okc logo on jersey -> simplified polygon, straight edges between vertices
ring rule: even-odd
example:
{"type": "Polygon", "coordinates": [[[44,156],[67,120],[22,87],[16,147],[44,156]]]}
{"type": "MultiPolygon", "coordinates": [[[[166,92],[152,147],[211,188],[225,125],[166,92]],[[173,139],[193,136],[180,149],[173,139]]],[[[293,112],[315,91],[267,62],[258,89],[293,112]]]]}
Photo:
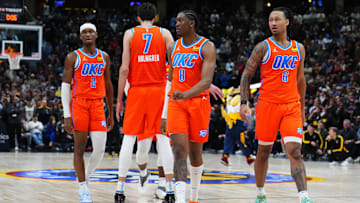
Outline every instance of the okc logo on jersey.
{"type": "Polygon", "coordinates": [[[84,63],[84,64],[82,68],[81,75],[84,76],[101,76],[103,73],[105,65],[102,63],[84,63]]]}
{"type": "Polygon", "coordinates": [[[298,128],[297,130],[297,134],[302,135],[303,133],[303,129],[302,128],[298,128]]]}
{"type": "Polygon", "coordinates": [[[178,53],[174,55],[173,62],[172,64],[174,68],[177,67],[182,67],[191,68],[193,67],[195,63],[191,61],[198,59],[199,57],[199,55],[194,53],[178,53]]]}
{"type": "Polygon", "coordinates": [[[273,64],[272,65],[272,69],[276,70],[280,69],[281,70],[285,69],[288,70],[294,70],[298,64],[299,58],[298,56],[286,55],[277,55],[274,60],[273,64]]]}
{"type": "Polygon", "coordinates": [[[205,137],[207,134],[207,130],[200,130],[199,137],[205,137]]]}

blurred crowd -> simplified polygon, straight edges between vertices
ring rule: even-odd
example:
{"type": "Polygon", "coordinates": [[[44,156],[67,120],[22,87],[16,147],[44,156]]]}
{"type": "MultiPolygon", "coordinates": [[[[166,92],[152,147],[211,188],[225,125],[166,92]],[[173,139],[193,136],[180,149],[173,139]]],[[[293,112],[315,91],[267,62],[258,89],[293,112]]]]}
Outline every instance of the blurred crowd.
{"type": "MultiPolygon", "coordinates": [[[[16,71],[10,71],[6,61],[0,63],[0,101],[0,129],[7,131],[10,137],[10,148],[14,150],[42,150],[47,149],[59,151],[71,151],[72,136],[64,132],[63,127],[60,88],[64,60],[67,53],[81,46],[79,38],[79,26],[83,23],[89,21],[96,24],[99,36],[97,42],[97,47],[107,52],[112,59],[111,74],[115,94],[117,87],[118,69],[121,63],[122,39],[125,30],[137,24],[135,8],[126,10],[69,10],[52,8],[38,19],[43,28],[43,35],[42,60],[38,62],[21,62],[21,69],[16,71]]],[[[310,6],[295,15],[292,24],[290,37],[304,44],[306,49],[305,76],[307,81],[306,102],[306,122],[303,129],[310,135],[304,137],[304,158],[309,159],[319,159],[324,156],[326,160],[342,161],[350,156],[353,161],[359,157],[360,125],[360,16],[360,12],[354,8],[343,13],[326,13],[320,8],[310,6]],[[336,139],[343,140],[343,150],[345,155],[340,159],[330,158],[332,153],[328,153],[335,147],[329,142],[336,139]],[[313,140],[313,131],[320,133],[322,141],[313,140]],[[316,150],[306,147],[309,142],[312,147],[316,142],[316,150]],[[330,134],[335,131],[335,138],[330,134]]],[[[221,11],[204,6],[198,11],[200,24],[198,30],[199,34],[206,36],[214,42],[217,48],[217,65],[213,83],[221,88],[239,87],[240,78],[252,49],[256,44],[270,35],[267,23],[267,13],[257,14],[247,12],[246,7],[242,7],[229,11],[221,11]]],[[[223,136],[226,125],[220,113],[221,101],[212,100],[212,118],[210,128],[210,142],[204,147],[217,150],[222,148],[223,136]]],[[[167,28],[175,35],[175,12],[166,19],[161,19],[157,24],[167,28]]],[[[274,153],[284,153],[278,139],[274,147],[274,153]]],[[[252,91],[251,107],[255,107],[258,91],[252,91]]],[[[260,75],[257,71],[252,82],[256,83],[260,81],[260,75]]],[[[122,126],[116,125],[115,131],[119,130],[122,126]]]]}

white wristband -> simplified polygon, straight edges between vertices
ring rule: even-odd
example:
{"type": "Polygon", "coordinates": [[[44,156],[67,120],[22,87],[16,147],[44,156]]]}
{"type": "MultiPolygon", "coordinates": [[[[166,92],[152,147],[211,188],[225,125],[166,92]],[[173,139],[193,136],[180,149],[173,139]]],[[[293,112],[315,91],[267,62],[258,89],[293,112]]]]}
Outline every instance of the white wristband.
{"type": "Polygon", "coordinates": [[[170,91],[171,87],[171,81],[167,80],[165,91],[165,93],[164,104],[161,118],[163,119],[167,119],[168,105],[169,97],[168,95],[170,91]]]}
{"type": "Polygon", "coordinates": [[[130,87],[130,84],[127,79],[126,82],[124,90],[125,95],[128,96],[128,91],[130,87]]]}
{"type": "Polygon", "coordinates": [[[70,110],[70,84],[68,83],[62,82],[61,89],[61,98],[63,109],[64,114],[64,118],[66,118],[71,117],[70,110]]]}

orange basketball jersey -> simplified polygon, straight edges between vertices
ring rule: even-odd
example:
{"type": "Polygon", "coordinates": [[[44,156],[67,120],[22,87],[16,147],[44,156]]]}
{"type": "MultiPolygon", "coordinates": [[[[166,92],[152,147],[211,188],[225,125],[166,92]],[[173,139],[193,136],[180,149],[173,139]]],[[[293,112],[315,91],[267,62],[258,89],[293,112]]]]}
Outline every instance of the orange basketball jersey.
{"type": "MultiPolygon", "coordinates": [[[[184,92],[191,88],[201,80],[201,74],[203,61],[202,48],[204,44],[209,40],[203,37],[200,37],[197,41],[190,45],[185,45],[183,42],[183,38],[181,38],[175,42],[172,52],[171,56],[172,60],[173,72],[173,79],[171,85],[171,90],[169,96],[175,91],[179,91],[184,92]]],[[[207,90],[196,96],[201,96],[208,95],[208,90],[207,90]]]]}
{"type": "Polygon", "coordinates": [[[141,26],[137,26],[131,29],[133,35],[130,47],[131,53],[130,65],[128,79],[131,87],[142,85],[161,84],[165,84],[166,76],[166,69],[165,65],[166,61],[166,49],[165,42],[162,35],[162,28],[155,26],[145,27],[141,26]]]}
{"type": "Polygon", "coordinates": [[[106,96],[104,77],[104,73],[106,66],[106,62],[102,51],[96,48],[96,54],[92,56],[86,53],[80,48],[74,51],[77,56],[77,59],[75,63],[73,80],[72,89],[72,94],[74,98],[80,98],[93,99],[102,98],[106,96]]]}
{"type": "Polygon", "coordinates": [[[289,45],[287,47],[283,47],[276,42],[272,37],[265,39],[264,41],[267,46],[267,53],[263,59],[261,66],[261,81],[260,94],[259,99],[270,102],[275,103],[288,103],[292,102],[299,101],[300,95],[298,91],[297,82],[297,74],[298,68],[301,58],[300,49],[297,41],[291,40],[289,45]]]}

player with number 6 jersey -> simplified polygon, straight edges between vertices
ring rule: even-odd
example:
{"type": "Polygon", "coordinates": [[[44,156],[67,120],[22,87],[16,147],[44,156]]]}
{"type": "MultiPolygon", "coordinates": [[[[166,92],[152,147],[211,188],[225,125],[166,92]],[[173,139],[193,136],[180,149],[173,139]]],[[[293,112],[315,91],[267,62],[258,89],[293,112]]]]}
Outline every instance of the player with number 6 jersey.
{"type": "Polygon", "coordinates": [[[247,102],[248,104],[249,86],[252,78],[258,66],[260,66],[261,82],[260,95],[257,101],[256,112],[256,126],[255,135],[258,140],[258,148],[257,155],[254,167],[257,190],[257,196],[256,203],[267,203],[264,187],[268,166],[268,159],[274,142],[276,138],[277,133],[280,132],[290,164],[291,172],[299,193],[299,203],[310,203],[312,202],[308,196],[305,169],[301,155],[301,149],[303,133],[303,125],[305,118],[305,99],[306,83],[304,73],[305,50],[304,46],[289,37],[292,21],[292,13],[290,9],[283,7],[277,7],[272,10],[268,19],[268,23],[272,36],[257,44],[251,54],[241,78],[241,99],[240,114],[243,120],[249,122],[246,117],[248,110],[247,102]]]}
{"type": "Polygon", "coordinates": [[[264,40],[267,47],[267,51],[262,61],[260,66],[261,70],[261,78],[262,84],[260,88],[260,95],[259,99],[269,102],[276,103],[288,103],[295,102],[300,100],[300,96],[297,90],[297,74],[298,66],[300,62],[301,58],[300,49],[298,42],[294,40],[290,40],[288,47],[283,47],[278,43],[271,37],[264,40]]]}

